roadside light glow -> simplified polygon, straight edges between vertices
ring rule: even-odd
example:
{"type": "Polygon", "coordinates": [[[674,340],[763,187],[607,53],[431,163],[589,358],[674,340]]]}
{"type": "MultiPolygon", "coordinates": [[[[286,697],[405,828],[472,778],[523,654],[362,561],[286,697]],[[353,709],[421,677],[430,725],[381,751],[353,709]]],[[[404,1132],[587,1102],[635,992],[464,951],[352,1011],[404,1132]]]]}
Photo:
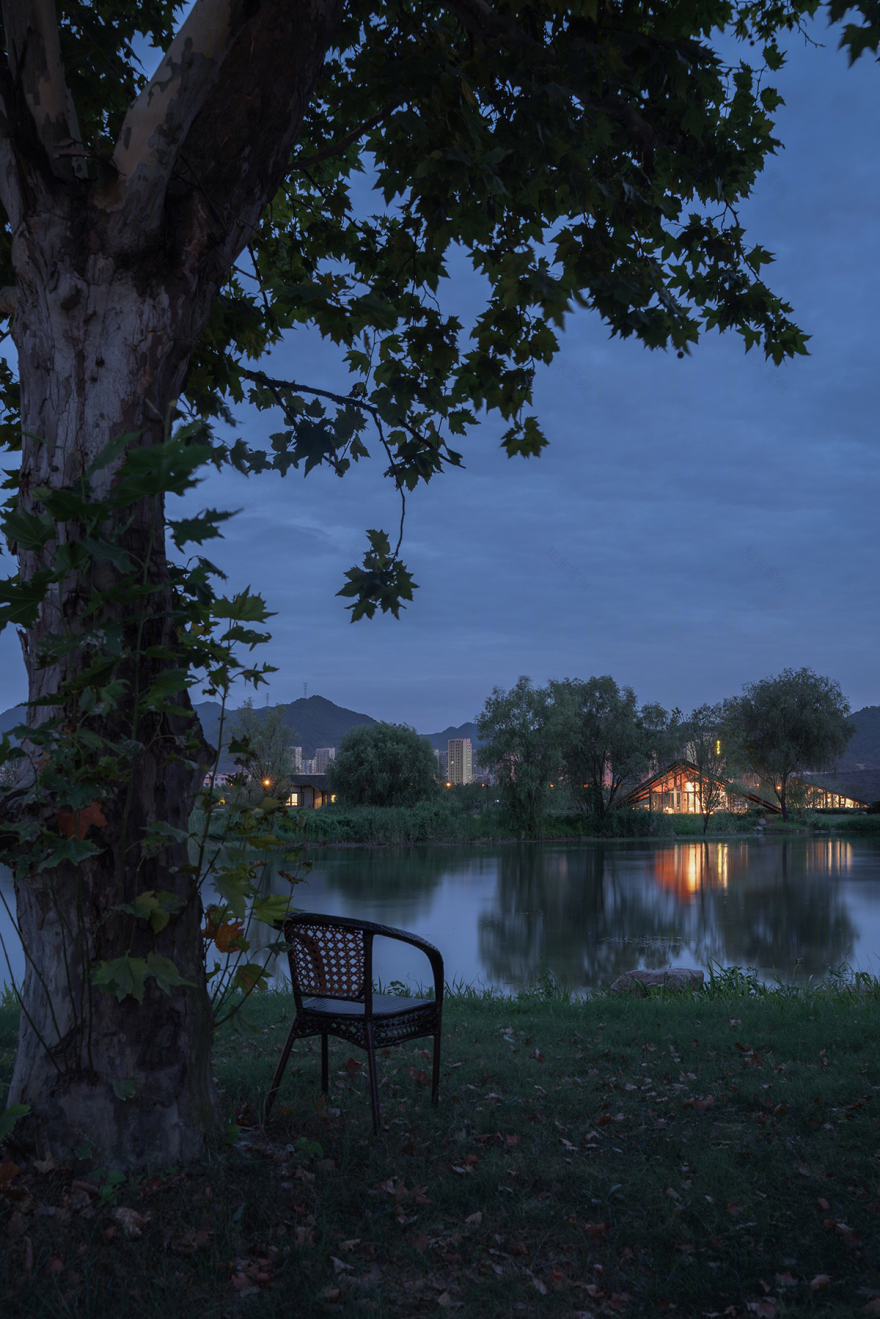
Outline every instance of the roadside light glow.
{"type": "Polygon", "coordinates": [[[271,784],[271,780],[267,778],[263,780],[263,785],[266,786],[270,786],[271,784]]]}

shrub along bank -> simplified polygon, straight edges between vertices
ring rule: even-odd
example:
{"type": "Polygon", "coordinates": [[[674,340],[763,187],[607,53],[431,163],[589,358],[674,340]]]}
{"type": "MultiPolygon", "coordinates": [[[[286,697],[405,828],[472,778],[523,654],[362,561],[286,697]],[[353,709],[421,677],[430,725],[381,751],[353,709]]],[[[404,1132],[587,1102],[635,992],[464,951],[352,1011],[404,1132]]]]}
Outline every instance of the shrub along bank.
{"type": "MultiPolygon", "coordinates": [[[[472,805],[451,795],[421,802],[411,807],[346,807],[334,804],[315,810],[304,810],[294,816],[297,836],[312,844],[406,845],[424,842],[492,842],[518,837],[499,805],[485,801],[472,805]]],[[[633,810],[611,811],[601,819],[578,812],[561,810],[544,816],[537,840],[580,838],[699,838],[703,836],[703,817],[694,815],[670,815],[633,810]]],[[[783,823],[779,817],[767,817],[763,828],[767,833],[836,832],[880,835],[880,816],[842,815],[838,816],[812,815],[803,820],[783,823]]],[[[706,837],[754,834],[759,816],[718,813],[711,817],[706,837]]],[[[214,837],[221,837],[226,818],[223,809],[218,807],[213,824],[214,837]]],[[[189,825],[200,836],[204,821],[202,811],[194,811],[189,825]]]]}
{"type": "MultiPolygon", "coordinates": [[[[298,1043],[268,1128],[260,1125],[265,1094],[294,1008],[289,995],[265,994],[253,1003],[254,1033],[219,1033],[216,1071],[230,1138],[202,1167],[153,1169],[148,1177],[126,1179],[109,1169],[0,1166],[0,1302],[4,1316],[229,1315],[289,1316],[293,1296],[298,1316],[356,1313],[405,1317],[439,1308],[492,1319],[512,1316],[723,1315],[730,1319],[877,1314],[880,1309],[880,985],[863,978],[855,993],[838,986],[766,992],[733,972],[705,992],[673,998],[572,1000],[552,989],[511,998],[452,993],[445,1004],[440,1106],[429,1106],[429,1061],[417,1043],[379,1058],[384,1131],[373,1140],[363,1054],[331,1041],[331,1091],[321,1100],[319,1044],[298,1043]]],[[[2,1081],[10,1074],[15,1011],[9,1006],[0,1016],[2,1081]]]]}

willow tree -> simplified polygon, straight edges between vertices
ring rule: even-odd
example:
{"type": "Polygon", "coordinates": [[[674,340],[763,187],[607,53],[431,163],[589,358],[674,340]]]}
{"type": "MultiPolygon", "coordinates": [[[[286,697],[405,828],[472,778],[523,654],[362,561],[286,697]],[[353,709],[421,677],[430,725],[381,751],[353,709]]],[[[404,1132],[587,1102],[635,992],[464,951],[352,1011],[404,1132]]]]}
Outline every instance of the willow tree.
{"type": "MultiPolygon", "coordinates": [[[[777,362],[804,349],[803,336],[761,277],[769,253],[748,243],[735,211],[775,146],[771,116],[779,98],[745,63],[729,69],[712,49],[712,29],[730,24],[776,67],[775,31],[815,5],[517,0],[196,0],[190,8],[174,0],[104,5],[2,0],[4,60],[0,69],[0,193],[7,220],[1,245],[2,306],[17,353],[19,382],[3,367],[7,444],[22,451],[17,486],[3,526],[20,568],[3,592],[2,620],[20,627],[31,701],[18,789],[5,814],[18,828],[17,905],[27,957],[21,1035],[9,1101],[31,1108],[21,1136],[62,1158],[83,1142],[117,1165],[196,1156],[216,1122],[197,895],[187,868],[185,823],[205,763],[187,700],[206,583],[182,576],[165,555],[164,494],[190,481],[198,462],[230,463],[248,473],[329,464],[340,475],[375,443],[400,494],[461,460],[454,446],[485,410],[499,418],[507,454],[538,455],[545,441],[529,405],[536,364],[551,362],[565,315],[576,305],[594,310],[614,333],[685,354],[707,326],[734,330],[777,362]],[[342,376],[336,394],[259,372],[261,351],[304,322],[338,345],[342,376]],[[265,448],[215,440],[208,424],[245,398],[281,417],[265,448]],[[451,250],[469,252],[486,298],[480,315],[464,328],[445,280],[451,250]],[[379,195],[376,216],[353,212],[349,185],[368,167],[379,195]],[[182,416],[204,421],[172,444],[167,427],[182,416]],[[147,48],[165,52],[149,77],[137,58],[147,48]]],[[[353,618],[399,607],[414,587],[387,534],[373,529],[364,562],[347,573],[353,618]]],[[[172,531],[176,545],[218,532],[216,515],[172,531]]]]}

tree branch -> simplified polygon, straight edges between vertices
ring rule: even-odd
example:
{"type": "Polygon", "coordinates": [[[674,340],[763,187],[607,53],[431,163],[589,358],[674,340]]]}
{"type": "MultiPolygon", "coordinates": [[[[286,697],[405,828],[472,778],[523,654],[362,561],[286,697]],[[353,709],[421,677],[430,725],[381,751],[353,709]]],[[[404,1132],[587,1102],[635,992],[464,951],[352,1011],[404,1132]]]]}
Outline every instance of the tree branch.
{"type": "MultiPolygon", "coordinates": [[[[180,189],[169,179],[168,193],[177,206],[174,224],[183,225],[174,239],[179,249],[197,244],[215,255],[219,266],[233,261],[255,234],[266,205],[277,192],[289,167],[292,146],[314,92],[328,48],[341,20],[343,0],[250,0],[251,17],[240,26],[225,55],[221,77],[214,77],[198,112],[175,145],[176,159],[186,158],[191,175],[197,176],[197,190],[190,184],[180,189]],[[177,205],[178,195],[197,196],[209,199],[208,220],[204,221],[185,204],[177,205]]],[[[197,5],[219,5],[223,0],[197,0],[197,5]]],[[[248,0],[224,0],[244,8],[248,0]]]]}
{"type": "MultiPolygon", "coordinates": [[[[54,0],[3,0],[2,11],[8,46],[8,61],[12,84],[19,90],[30,113],[37,136],[45,151],[50,170],[58,177],[69,178],[73,175],[72,163],[59,155],[60,148],[79,140],[79,129],[67,86],[61,54],[59,33],[54,0]]],[[[6,115],[13,115],[13,106],[5,105],[6,115]]]]}
{"type": "Polygon", "coordinates": [[[166,191],[186,136],[217,82],[225,60],[244,27],[251,19],[253,7],[244,0],[197,0],[160,63],[159,68],[127,112],[111,161],[119,176],[110,198],[123,192],[128,213],[136,211],[147,233],[153,233],[161,221],[166,191]]]}
{"type": "Polygon", "coordinates": [[[343,151],[364,134],[380,123],[391,113],[400,106],[406,103],[406,98],[397,98],[387,104],[379,111],[338,140],[317,152],[305,157],[296,157],[291,161],[290,172],[297,170],[304,170],[343,151]]]}

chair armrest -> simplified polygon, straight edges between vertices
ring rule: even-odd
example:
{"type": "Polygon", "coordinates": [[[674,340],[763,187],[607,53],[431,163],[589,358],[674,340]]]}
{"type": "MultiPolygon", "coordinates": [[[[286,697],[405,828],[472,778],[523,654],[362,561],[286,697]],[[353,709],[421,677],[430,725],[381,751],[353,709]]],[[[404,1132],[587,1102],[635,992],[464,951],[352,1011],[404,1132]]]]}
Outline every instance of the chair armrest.
{"type": "Polygon", "coordinates": [[[435,946],[420,936],[390,927],[374,926],[374,933],[408,943],[423,952],[429,958],[434,980],[434,990],[435,1000],[438,1005],[442,1004],[444,985],[443,957],[435,946]]]}

